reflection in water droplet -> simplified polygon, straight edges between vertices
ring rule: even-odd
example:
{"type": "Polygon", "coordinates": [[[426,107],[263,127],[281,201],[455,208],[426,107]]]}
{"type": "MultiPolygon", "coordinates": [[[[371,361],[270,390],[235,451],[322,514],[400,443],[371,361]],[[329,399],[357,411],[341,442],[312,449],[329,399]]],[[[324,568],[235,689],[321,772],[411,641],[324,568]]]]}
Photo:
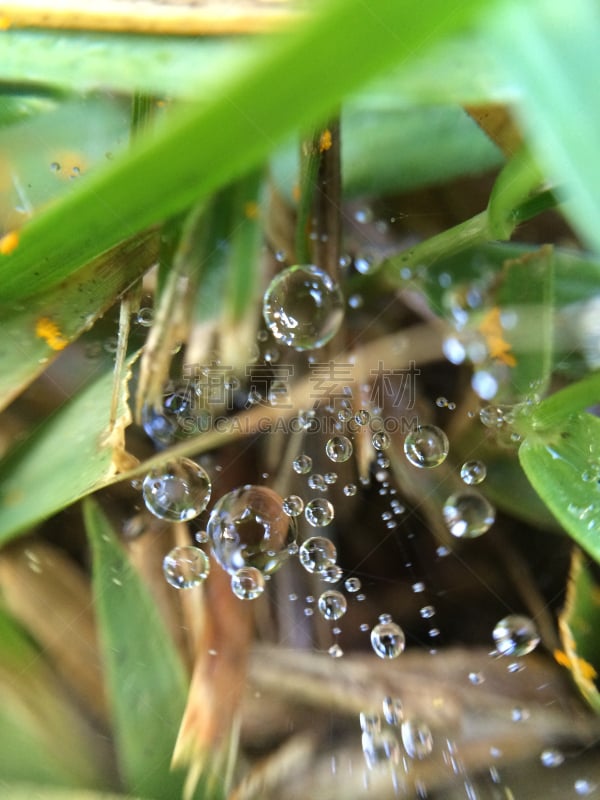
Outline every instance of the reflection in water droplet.
{"type": "Polygon", "coordinates": [[[493,635],[497,650],[501,655],[512,656],[523,656],[533,651],[540,642],[540,636],[532,620],[525,616],[519,615],[509,615],[498,622],[494,628],[493,635]]]}
{"type": "Polygon", "coordinates": [[[298,474],[308,474],[312,468],[312,459],[308,455],[302,454],[295,459],[292,464],[293,470],[298,474]]]}
{"type": "Polygon", "coordinates": [[[444,431],[435,425],[422,425],[407,435],[404,444],[404,451],[407,458],[414,466],[421,468],[433,468],[439,466],[447,457],[449,450],[449,441],[444,431]]]}
{"type": "Polygon", "coordinates": [[[341,658],[344,654],[342,649],[339,644],[335,643],[335,644],[331,645],[328,651],[329,655],[334,658],[341,658]]]}
{"type": "Polygon", "coordinates": [[[291,517],[296,517],[302,514],[304,507],[304,503],[301,497],[297,495],[290,495],[284,499],[282,506],[284,513],[291,517]]]}
{"type": "Polygon", "coordinates": [[[268,327],[275,338],[298,350],[306,350],[321,347],[331,339],[340,328],[344,312],[344,301],[340,289],[327,273],[315,266],[307,265],[289,267],[277,275],[266,290],[263,301],[263,316],[268,327]]]}
{"type": "Polygon", "coordinates": [[[540,760],[543,766],[551,768],[557,767],[564,763],[565,758],[563,753],[559,750],[554,748],[547,748],[540,755],[540,760]]]}
{"type": "Polygon", "coordinates": [[[398,726],[402,721],[404,715],[402,701],[398,698],[389,696],[384,698],[382,706],[383,708],[383,714],[386,721],[389,725],[398,726]]]}
{"type": "Polygon", "coordinates": [[[236,597],[242,600],[253,600],[259,597],[264,592],[265,584],[265,579],[263,573],[258,569],[254,567],[243,567],[232,574],[231,581],[231,588],[236,597]]]}
{"type": "Polygon", "coordinates": [[[373,650],[380,658],[391,659],[398,657],[404,651],[405,645],[405,637],[401,628],[393,622],[381,621],[371,630],[371,642],[373,650]]]}
{"type": "Polygon", "coordinates": [[[487,472],[486,466],[483,462],[476,460],[465,461],[461,468],[460,475],[464,483],[468,485],[478,485],[486,478],[487,472]]]}
{"type": "Polygon", "coordinates": [[[359,591],[361,587],[361,582],[359,578],[354,576],[346,579],[345,584],[344,584],[347,591],[351,593],[355,593],[359,591]]]}
{"type": "Polygon", "coordinates": [[[178,589],[186,589],[193,588],[201,584],[207,577],[210,571],[210,562],[208,556],[199,548],[192,546],[176,546],[165,557],[163,561],[163,573],[168,583],[178,589]]]}
{"type": "Polygon", "coordinates": [[[345,614],[347,609],[347,602],[345,596],[341,593],[335,590],[328,590],[321,594],[318,601],[318,607],[320,612],[325,619],[331,621],[337,620],[345,614]]]}
{"type": "Polygon", "coordinates": [[[384,431],[378,431],[373,434],[372,439],[372,444],[375,449],[379,451],[385,450],[390,447],[391,441],[389,435],[384,431]]]}
{"type": "Polygon", "coordinates": [[[342,578],[343,572],[342,568],[337,564],[334,563],[327,566],[319,573],[321,579],[328,583],[336,583],[342,578]]]}
{"type": "Polygon", "coordinates": [[[477,492],[470,490],[459,492],[450,496],[443,507],[443,514],[447,527],[452,535],[459,538],[475,538],[487,532],[495,520],[495,510],[488,500],[477,492]]]}
{"type": "Polygon", "coordinates": [[[144,502],[149,511],[159,518],[171,521],[187,521],[197,517],[206,507],[211,497],[211,482],[209,476],[201,466],[188,459],[183,458],[176,461],[172,461],[163,466],[148,473],[144,479],[142,489],[144,502]]]}
{"type": "Polygon", "coordinates": [[[284,512],[282,498],[270,488],[262,486],[245,485],[223,495],[215,505],[210,515],[207,527],[214,556],[225,570],[232,573],[246,566],[255,567],[267,575],[277,570],[290,554],[290,547],[296,539],[296,521],[284,512]]]}

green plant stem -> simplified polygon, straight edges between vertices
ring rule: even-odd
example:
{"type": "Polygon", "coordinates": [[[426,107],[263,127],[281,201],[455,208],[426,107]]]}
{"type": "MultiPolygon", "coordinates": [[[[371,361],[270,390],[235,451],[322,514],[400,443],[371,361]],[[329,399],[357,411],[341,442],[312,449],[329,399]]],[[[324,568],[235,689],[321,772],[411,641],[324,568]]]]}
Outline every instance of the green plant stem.
{"type": "Polygon", "coordinates": [[[493,187],[488,205],[488,221],[491,238],[496,239],[509,239],[516,224],[515,211],[541,183],[542,175],[527,148],[522,148],[510,160],[501,171],[493,187]]]}
{"type": "Polygon", "coordinates": [[[297,211],[295,245],[295,261],[299,264],[308,264],[312,261],[308,237],[308,230],[311,218],[320,163],[319,142],[320,134],[318,131],[301,143],[301,160],[299,197],[297,211]]]}

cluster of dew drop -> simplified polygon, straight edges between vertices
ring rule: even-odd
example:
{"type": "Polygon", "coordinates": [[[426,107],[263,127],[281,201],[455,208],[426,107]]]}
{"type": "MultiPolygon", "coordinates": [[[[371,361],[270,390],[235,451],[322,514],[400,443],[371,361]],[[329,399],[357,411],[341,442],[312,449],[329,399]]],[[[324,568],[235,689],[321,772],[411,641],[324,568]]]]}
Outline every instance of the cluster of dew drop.
{"type": "MultiPolygon", "coordinates": [[[[243,485],[220,497],[211,511],[205,531],[196,534],[197,545],[209,545],[213,557],[231,577],[231,590],[241,600],[255,600],[263,594],[266,580],[291,557],[296,555],[303,569],[330,585],[339,584],[344,578],[334,543],[321,532],[335,520],[335,506],[322,494],[337,481],[337,473],[314,474],[312,458],[303,452],[294,459],[291,468],[298,476],[306,476],[308,488],[322,495],[305,500],[296,493],[283,498],[267,486],[243,485]],[[298,518],[303,517],[319,533],[298,543],[298,518]]],[[[319,268],[309,265],[286,268],[272,281],[263,298],[263,316],[274,340],[301,351],[319,347],[331,340],[341,325],[344,311],[342,292],[332,279],[319,268]]],[[[384,763],[396,765],[404,758],[422,760],[430,755],[434,746],[432,731],[423,719],[405,718],[401,699],[387,696],[383,701],[382,714],[361,714],[362,748],[369,769],[384,763]]],[[[178,459],[148,473],[142,484],[143,499],[149,511],[165,521],[190,521],[205,511],[211,498],[211,480],[203,467],[189,459],[178,459]]],[[[488,531],[495,521],[495,508],[474,488],[486,479],[486,465],[478,460],[465,460],[459,474],[466,488],[449,495],[441,510],[450,535],[462,539],[476,538],[488,531]]],[[[210,559],[200,546],[178,546],[165,556],[163,567],[166,580],[176,589],[188,589],[201,585],[210,572],[210,559]]],[[[444,462],[449,452],[449,440],[441,428],[431,424],[418,426],[405,437],[403,450],[408,462],[418,469],[433,470],[444,462]]],[[[533,651],[540,641],[534,622],[527,617],[512,614],[499,621],[492,632],[496,656],[519,658],[533,651]]],[[[178,417],[185,408],[186,396],[176,390],[167,395],[162,413],[147,410],[143,426],[160,447],[173,442],[178,417]]],[[[406,648],[406,635],[389,614],[381,614],[375,626],[361,624],[361,630],[370,632],[371,648],[377,657],[388,660],[398,658],[406,648]]],[[[325,621],[337,624],[347,611],[349,599],[364,600],[360,578],[350,573],[341,588],[327,588],[317,597],[316,608],[325,621]]],[[[371,438],[382,493],[396,494],[387,481],[389,433],[374,428],[371,438]]],[[[341,433],[329,437],[324,453],[334,465],[346,463],[353,456],[352,438],[341,433]]],[[[480,411],[482,424],[497,429],[511,426],[513,407],[487,406],[480,411]]],[[[351,419],[361,428],[373,422],[367,408],[353,411],[348,403],[337,413],[341,424],[351,419]]],[[[406,510],[395,496],[382,516],[389,529],[396,527],[395,517],[406,510]]],[[[558,767],[565,758],[557,749],[546,749],[539,758],[547,767],[558,767]]],[[[423,619],[431,619],[436,613],[434,606],[424,605],[419,612],[423,619]]],[[[360,488],[353,482],[342,487],[345,497],[355,496],[360,488]]],[[[151,325],[151,309],[142,309],[138,324],[151,325]]],[[[337,642],[328,649],[334,659],[344,654],[337,642]]],[[[485,681],[481,673],[468,674],[473,686],[485,681]]],[[[299,416],[303,427],[309,431],[311,422],[310,413],[299,416]]],[[[454,405],[439,397],[437,404],[453,411],[454,405]]],[[[519,663],[511,661],[509,671],[519,671],[519,663]]],[[[412,585],[415,592],[425,590],[421,582],[412,585]]],[[[523,718],[523,709],[516,709],[515,718],[523,718]]],[[[312,615],[313,607],[307,607],[304,614],[312,615]]]]}

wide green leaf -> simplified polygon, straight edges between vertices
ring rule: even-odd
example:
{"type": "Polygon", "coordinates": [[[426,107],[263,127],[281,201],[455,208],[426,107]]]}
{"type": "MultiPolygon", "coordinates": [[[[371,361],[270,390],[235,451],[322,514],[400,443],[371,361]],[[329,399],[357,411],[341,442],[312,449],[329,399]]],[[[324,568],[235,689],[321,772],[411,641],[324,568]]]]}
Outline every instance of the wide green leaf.
{"type": "Polygon", "coordinates": [[[151,595],[133,568],[100,507],[93,499],[87,498],[84,504],[84,517],[93,556],[93,585],[101,651],[105,667],[109,704],[111,708],[119,763],[123,779],[130,792],[158,800],[170,800],[181,795],[183,782],[181,774],[170,773],[170,763],[187,696],[187,681],[183,665],[151,595]]]}
{"type": "Polygon", "coordinates": [[[348,93],[393,64],[405,60],[470,20],[481,9],[478,0],[469,0],[449,14],[444,0],[432,0],[425,9],[412,2],[399,4],[396,0],[373,0],[367,8],[361,0],[338,1],[326,7],[320,15],[288,35],[257,44],[252,62],[234,79],[228,73],[215,89],[210,101],[193,104],[151,136],[139,138],[129,154],[114,160],[114,166],[81,182],[79,189],[23,227],[19,247],[0,259],[0,282],[5,300],[13,301],[45,290],[67,277],[95,256],[138,231],[180,211],[203,198],[261,161],[286,134],[326,116],[348,93]]]}
{"type": "Polygon", "coordinates": [[[529,480],[539,495],[572,538],[600,564],[600,418],[587,413],[580,413],[557,419],[554,425],[540,430],[532,430],[526,437],[519,449],[519,460],[529,480]]]}
{"type": "Polygon", "coordinates": [[[597,75],[600,69],[600,20],[596,3],[591,0],[574,0],[570,4],[558,3],[554,0],[538,0],[529,3],[515,2],[506,6],[490,21],[489,48],[507,77],[519,87],[516,108],[535,153],[548,171],[550,177],[565,188],[568,199],[563,208],[573,226],[596,251],[600,251],[600,201],[597,188],[600,183],[600,166],[595,138],[584,133],[600,128],[597,75]]]}

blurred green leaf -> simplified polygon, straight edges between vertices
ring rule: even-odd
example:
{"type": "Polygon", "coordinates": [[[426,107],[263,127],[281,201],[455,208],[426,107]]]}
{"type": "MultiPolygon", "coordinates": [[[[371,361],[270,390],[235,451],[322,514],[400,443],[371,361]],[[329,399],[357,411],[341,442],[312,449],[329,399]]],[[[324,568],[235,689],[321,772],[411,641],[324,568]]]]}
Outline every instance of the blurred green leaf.
{"type": "Polygon", "coordinates": [[[128,795],[107,793],[102,791],[70,790],[49,788],[45,786],[23,783],[9,783],[3,782],[2,791],[4,800],[142,800],[141,798],[128,795]]]}
{"type": "Polygon", "coordinates": [[[531,430],[520,446],[519,457],[522,466],[531,484],[570,536],[593,558],[600,563],[600,430],[600,419],[586,412],[556,419],[554,424],[541,430],[531,430]]]}
{"type": "Polygon", "coordinates": [[[105,668],[109,702],[112,712],[118,757],[123,779],[130,791],[155,800],[170,800],[181,795],[183,780],[181,775],[168,771],[187,696],[187,680],[182,663],[150,593],[134,570],[101,509],[91,497],[84,500],[84,517],[93,556],[93,587],[101,648],[105,668]]]}
{"type": "Polygon", "coordinates": [[[0,279],[5,299],[12,301],[46,290],[119,241],[201,199],[263,160],[286,133],[322,118],[351,91],[394,63],[404,60],[470,20],[481,9],[478,0],[469,0],[449,14],[444,0],[433,0],[416,14],[412,4],[400,4],[392,0],[372,0],[367,9],[361,0],[339,0],[292,34],[256,45],[254,60],[234,79],[225,75],[209,101],[195,104],[152,136],[140,137],[130,152],[105,171],[80,183],[79,189],[22,228],[20,246],[0,259],[0,279]]]}
{"type": "Polygon", "coordinates": [[[32,781],[51,786],[99,786],[110,782],[110,778],[101,776],[107,754],[100,736],[91,730],[65,694],[63,688],[38,649],[1,607],[0,610],[0,774],[2,778],[2,796],[7,797],[4,781],[32,781]]]}
{"type": "Polygon", "coordinates": [[[505,262],[500,278],[501,284],[494,297],[500,312],[499,316],[506,324],[502,323],[500,335],[510,347],[509,357],[514,361],[510,371],[511,392],[520,400],[534,394],[542,395],[547,389],[552,369],[553,325],[553,280],[554,256],[552,247],[546,246],[535,252],[505,262]]]}
{"type": "Polygon", "coordinates": [[[563,649],[573,678],[589,704],[600,714],[599,674],[600,670],[600,639],[598,635],[600,624],[600,585],[591,565],[578,549],[573,555],[565,605],[559,620],[559,627],[563,649]]]}
{"type": "MultiPolygon", "coordinates": [[[[17,445],[0,463],[0,542],[4,543],[22,531],[73,503],[99,486],[114,473],[112,446],[105,440],[109,418],[113,381],[112,371],[103,375],[82,390],[34,431],[27,440],[17,445]]],[[[126,387],[121,386],[119,416],[125,413],[127,397],[126,387]]]]}
{"type": "Polygon", "coordinates": [[[49,95],[40,95],[20,93],[6,94],[0,93],[0,128],[18,123],[31,117],[48,112],[55,108],[57,100],[49,95]]]}
{"type": "Polygon", "coordinates": [[[13,305],[1,312],[3,336],[0,346],[0,408],[6,406],[39,374],[47,369],[48,365],[66,345],[75,339],[113,304],[117,296],[154,263],[158,252],[158,235],[148,231],[120,245],[93,260],[75,275],[67,279],[57,287],[23,304],[13,305]]]}
{"type": "Polygon", "coordinates": [[[600,183],[600,166],[595,138],[584,133],[600,129],[600,112],[597,76],[600,69],[600,20],[596,3],[591,0],[574,0],[570,4],[558,3],[553,0],[536,0],[536,2],[508,4],[490,20],[489,46],[505,76],[519,87],[516,108],[535,154],[555,182],[564,186],[569,198],[563,208],[573,226],[596,251],[600,251],[600,201],[597,188],[600,183]]]}

